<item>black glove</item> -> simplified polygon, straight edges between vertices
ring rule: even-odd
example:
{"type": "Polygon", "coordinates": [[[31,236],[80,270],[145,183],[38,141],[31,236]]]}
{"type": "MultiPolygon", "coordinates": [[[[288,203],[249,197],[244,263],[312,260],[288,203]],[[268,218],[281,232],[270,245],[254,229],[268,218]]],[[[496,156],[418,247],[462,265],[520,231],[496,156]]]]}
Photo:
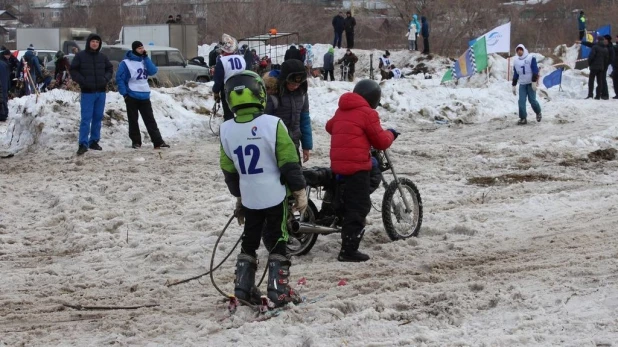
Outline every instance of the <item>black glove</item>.
{"type": "Polygon", "coordinates": [[[394,129],[390,128],[386,130],[390,131],[394,136],[394,139],[398,139],[396,138],[401,134],[394,129]]]}
{"type": "Polygon", "coordinates": [[[215,93],[214,96],[215,102],[218,103],[220,102],[221,98],[219,93],[215,93]]]}

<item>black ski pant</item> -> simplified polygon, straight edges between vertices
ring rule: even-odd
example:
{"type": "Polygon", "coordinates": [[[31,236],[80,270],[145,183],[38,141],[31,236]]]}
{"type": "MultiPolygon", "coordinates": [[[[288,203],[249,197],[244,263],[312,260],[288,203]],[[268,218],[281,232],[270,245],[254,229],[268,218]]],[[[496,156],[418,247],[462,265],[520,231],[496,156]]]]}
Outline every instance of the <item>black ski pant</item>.
{"type": "Polygon", "coordinates": [[[593,97],[594,86],[595,84],[595,79],[597,80],[596,95],[596,97],[600,97],[602,83],[603,71],[602,69],[591,69],[590,72],[588,84],[588,97],[593,97]]]}
{"type": "Polygon", "coordinates": [[[150,99],[141,100],[127,96],[125,99],[127,109],[127,113],[129,130],[129,136],[133,144],[142,144],[141,134],[138,121],[140,114],[153,144],[156,147],[162,144],[163,140],[154,117],[150,99]]]}
{"type": "Polygon", "coordinates": [[[613,82],[614,94],[615,92],[615,97],[618,97],[618,71],[614,70],[611,76],[613,82]]]}
{"type": "Polygon", "coordinates": [[[342,250],[351,251],[357,251],[364,232],[365,223],[365,219],[370,211],[371,206],[370,193],[370,171],[359,171],[349,176],[345,176],[344,181],[345,185],[343,194],[344,216],[342,227],[342,250]]]}
{"type": "Polygon", "coordinates": [[[583,39],[585,34],[585,30],[580,30],[579,33],[579,41],[582,41],[583,39]]]}
{"type": "Polygon", "coordinates": [[[427,37],[423,37],[423,52],[421,53],[428,54],[430,53],[429,43],[429,39],[427,37]]]}
{"type": "Polygon", "coordinates": [[[325,82],[326,81],[328,80],[328,76],[330,75],[330,80],[333,81],[335,80],[334,75],[334,70],[324,70],[323,74],[325,82]]]}
{"type": "Polygon", "coordinates": [[[288,237],[287,226],[288,208],[287,199],[284,199],[281,203],[272,207],[264,209],[251,209],[244,207],[245,219],[244,233],[242,237],[241,246],[241,252],[256,258],[256,251],[259,247],[261,238],[269,253],[274,254],[286,255],[286,245],[288,237]]]}
{"type": "Polygon", "coordinates": [[[223,111],[224,112],[223,116],[225,122],[226,121],[234,118],[234,114],[230,109],[225,96],[224,94],[221,98],[221,102],[223,111]]]}
{"type": "Polygon", "coordinates": [[[346,40],[347,48],[350,49],[354,48],[354,32],[352,31],[346,31],[346,40]]]}
{"type": "Polygon", "coordinates": [[[601,80],[602,82],[601,88],[601,92],[600,97],[603,98],[609,98],[609,94],[607,78],[607,72],[608,68],[605,68],[602,74],[601,80]]]}
{"type": "Polygon", "coordinates": [[[418,33],[415,33],[414,50],[418,51],[419,50],[418,47],[418,33]]]}

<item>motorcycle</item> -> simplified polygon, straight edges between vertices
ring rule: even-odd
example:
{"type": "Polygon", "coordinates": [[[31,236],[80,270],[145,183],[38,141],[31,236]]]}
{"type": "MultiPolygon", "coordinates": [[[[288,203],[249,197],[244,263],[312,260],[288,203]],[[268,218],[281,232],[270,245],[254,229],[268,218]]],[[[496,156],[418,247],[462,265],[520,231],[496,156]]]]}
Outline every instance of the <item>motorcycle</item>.
{"type": "MultiPolygon", "coordinates": [[[[289,235],[287,245],[288,254],[298,256],[306,254],[312,249],[319,235],[326,235],[341,232],[345,207],[342,203],[342,197],[345,192],[345,182],[338,179],[328,167],[314,167],[312,168],[303,168],[303,174],[307,183],[308,208],[302,216],[299,214],[291,215],[288,221],[288,229],[289,235]],[[319,210],[311,197],[312,191],[316,191],[316,197],[320,198],[321,192],[324,191],[322,206],[319,210]]],[[[371,175],[371,192],[378,188],[381,182],[385,190],[382,200],[381,211],[383,224],[386,232],[390,239],[394,241],[418,236],[421,227],[423,214],[421,197],[418,189],[412,180],[398,177],[394,169],[387,150],[382,151],[371,149],[374,164],[371,175]],[[393,180],[388,183],[383,174],[388,171],[392,172],[393,180]]]]}

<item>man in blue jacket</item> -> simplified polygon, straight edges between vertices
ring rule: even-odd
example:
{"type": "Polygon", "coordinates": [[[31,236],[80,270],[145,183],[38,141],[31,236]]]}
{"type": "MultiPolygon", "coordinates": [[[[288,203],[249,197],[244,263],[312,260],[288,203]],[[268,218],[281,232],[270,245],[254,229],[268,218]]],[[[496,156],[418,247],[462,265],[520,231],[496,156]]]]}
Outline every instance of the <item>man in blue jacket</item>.
{"type": "Polygon", "coordinates": [[[421,16],[421,35],[423,38],[423,49],[422,53],[424,54],[428,54],[430,53],[429,44],[429,36],[430,32],[429,23],[425,16],[421,16]]]}
{"type": "Polygon", "coordinates": [[[154,117],[150,97],[150,87],[148,83],[148,77],[156,74],[158,69],[148,56],[147,52],[140,41],[134,41],[132,44],[132,50],[127,52],[124,59],[119,65],[116,77],[119,92],[123,97],[126,103],[129,128],[129,136],[132,142],[132,148],[137,149],[141,147],[142,143],[138,120],[140,113],[155,149],[166,148],[170,148],[163,140],[154,117]]]}
{"type": "Polygon", "coordinates": [[[332,21],[332,25],[334,30],[334,38],[333,47],[341,48],[342,39],[342,35],[344,31],[345,27],[345,20],[343,16],[343,12],[339,12],[333,19],[332,21]]]}
{"type": "Polygon", "coordinates": [[[100,35],[92,33],[87,37],[85,49],[77,53],[73,59],[70,70],[72,80],[80,86],[81,92],[80,104],[81,110],[81,118],[79,132],[79,146],[77,154],[82,155],[90,149],[97,150],[102,150],[98,143],[100,139],[100,134],[106,99],[106,88],[108,83],[112,78],[113,70],[113,66],[106,55],[100,53],[101,45],[102,41],[100,35]]]}

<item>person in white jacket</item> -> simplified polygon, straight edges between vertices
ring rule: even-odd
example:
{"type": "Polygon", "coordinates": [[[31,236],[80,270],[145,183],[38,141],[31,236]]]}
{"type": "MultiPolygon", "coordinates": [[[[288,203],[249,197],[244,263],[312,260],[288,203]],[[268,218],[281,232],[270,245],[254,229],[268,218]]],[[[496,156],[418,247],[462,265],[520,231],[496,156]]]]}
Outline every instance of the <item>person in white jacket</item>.
{"type": "Polygon", "coordinates": [[[518,103],[519,113],[519,118],[518,125],[523,125],[527,124],[526,98],[530,103],[533,110],[536,114],[536,119],[539,123],[542,118],[541,107],[536,98],[536,93],[539,76],[539,70],[537,64],[536,58],[530,54],[523,44],[519,44],[516,48],[516,52],[517,56],[513,64],[513,72],[512,91],[514,95],[517,95],[517,85],[519,81],[519,99],[518,103]]]}
{"type": "Polygon", "coordinates": [[[408,50],[411,50],[409,51],[415,50],[416,46],[415,40],[416,42],[417,31],[416,26],[412,24],[412,25],[409,26],[409,29],[406,35],[408,39],[408,45],[409,43],[408,50]]]}

